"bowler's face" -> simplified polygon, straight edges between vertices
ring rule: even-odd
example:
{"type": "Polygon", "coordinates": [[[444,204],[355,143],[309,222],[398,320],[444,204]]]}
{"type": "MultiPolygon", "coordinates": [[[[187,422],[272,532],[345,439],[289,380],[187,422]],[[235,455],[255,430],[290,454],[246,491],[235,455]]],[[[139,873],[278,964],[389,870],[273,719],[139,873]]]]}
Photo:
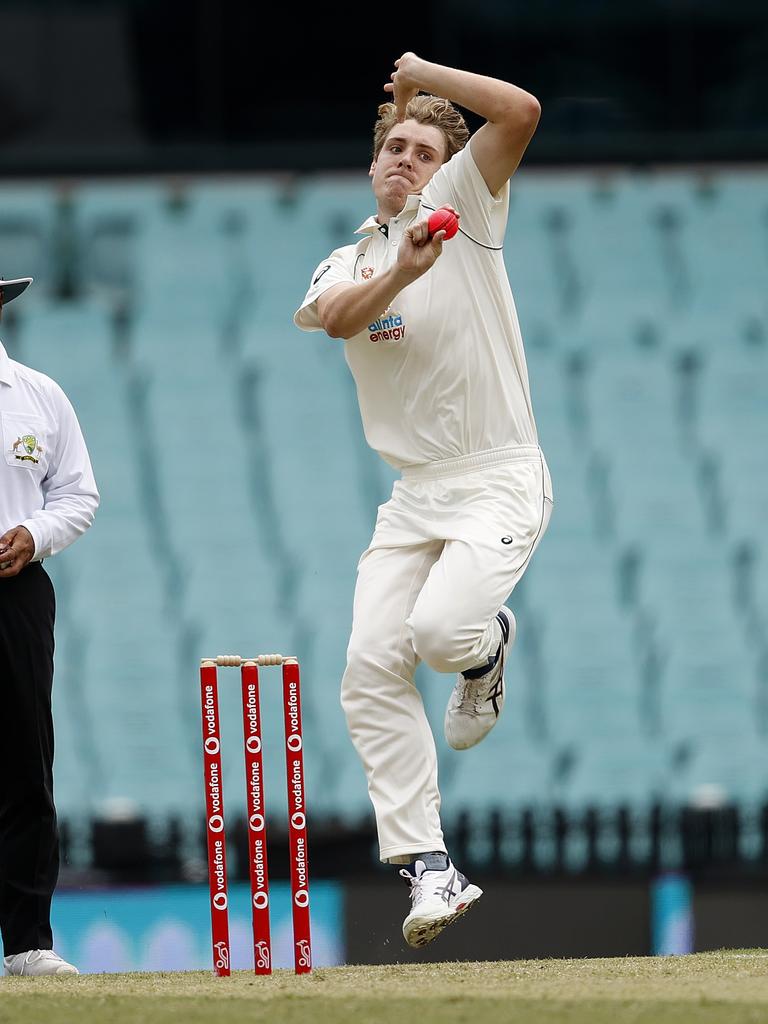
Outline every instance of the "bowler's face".
{"type": "Polygon", "coordinates": [[[370,170],[374,194],[381,208],[386,212],[395,214],[401,211],[409,194],[420,193],[444,161],[446,148],[443,134],[440,129],[432,125],[423,125],[413,120],[406,120],[392,128],[370,170]]]}

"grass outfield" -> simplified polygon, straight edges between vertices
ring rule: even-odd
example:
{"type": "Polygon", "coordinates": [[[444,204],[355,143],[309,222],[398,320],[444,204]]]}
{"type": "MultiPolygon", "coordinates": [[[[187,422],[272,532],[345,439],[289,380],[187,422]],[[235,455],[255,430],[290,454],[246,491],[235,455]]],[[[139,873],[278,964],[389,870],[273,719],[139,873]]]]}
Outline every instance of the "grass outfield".
{"type": "Polygon", "coordinates": [[[297,977],[290,971],[278,971],[270,978],[258,978],[240,971],[227,980],[205,973],[94,975],[77,978],[0,978],[0,1023],[7,1024],[163,1024],[170,1022],[305,1024],[487,1024],[740,1024],[768,1023],[768,951],[730,951],[682,957],[440,964],[319,969],[309,976],[297,977]]]}

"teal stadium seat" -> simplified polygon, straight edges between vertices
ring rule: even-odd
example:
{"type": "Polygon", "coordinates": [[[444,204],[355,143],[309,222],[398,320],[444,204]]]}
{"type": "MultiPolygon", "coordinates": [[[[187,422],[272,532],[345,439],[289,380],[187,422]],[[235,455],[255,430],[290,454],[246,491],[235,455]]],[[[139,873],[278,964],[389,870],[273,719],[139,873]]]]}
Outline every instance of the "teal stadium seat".
{"type": "Polygon", "coordinates": [[[762,419],[765,414],[768,389],[768,340],[751,344],[730,340],[730,344],[710,353],[702,374],[699,402],[699,431],[702,441],[718,460],[722,490],[727,504],[727,517],[730,534],[736,539],[749,538],[759,543],[765,544],[768,518],[768,463],[762,419]]]}
{"type": "Polygon", "coordinates": [[[35,277],[35,287],[25,295],[25,304],[28,309],[44,301],[55,285],[53,257],[56,240],[55,234],[57,193],[47,182],[30,184],[3,183],[0,187],[0,275],[7,278],[29,276],[35,277]]]}

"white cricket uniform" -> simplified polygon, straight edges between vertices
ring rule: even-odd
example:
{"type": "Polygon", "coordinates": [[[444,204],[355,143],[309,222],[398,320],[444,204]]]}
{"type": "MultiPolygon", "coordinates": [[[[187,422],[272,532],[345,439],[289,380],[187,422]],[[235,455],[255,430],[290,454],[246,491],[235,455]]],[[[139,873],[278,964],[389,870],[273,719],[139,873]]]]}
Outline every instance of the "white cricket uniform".
{"type": "Polygon", "coordinates": [[[0,342],[0,437],[3,447],[3,457],[0,461],[0,536],[13,527],[23,525],[33,537],[35,548],[33,560],[38,561],[58,553],[71,544],[91,525],[100,500],[87,449],[75,412],[60,386],[45,375],[9,358],[5,349],[0,342]]]}
{"type": "Polygon", "coordinates": [[[376,321],[343,345],[354,378],[367,442],[401,474],[389,501],[380,507],[372,542],[360,561],[342,699],[350,733],[364,765],[378,824],[381,860],[399,862],[421,852],[444,850],[434,741],[413,676],[422,658],[437,671],[455,673],[480,665],[497,651],[501,634],[494,616],[518,582],[547,526],[552,504],[551,481],[537,438],[521,334],[501,250],[508,215],[509,184],[492,197],[473,158],[470,144],[437,171],[420,195],[411,195],[385,232],[372,216],[359,229],[361,242],[335,250],[313,273],[311,286],[294,319],[303,330],[322,330],[315,303],[333,285],[366,281],[394,264],[404,230],[445,203],[459,211],[461,232],[446,242],[434,267],[402,291],[376,321]]]}

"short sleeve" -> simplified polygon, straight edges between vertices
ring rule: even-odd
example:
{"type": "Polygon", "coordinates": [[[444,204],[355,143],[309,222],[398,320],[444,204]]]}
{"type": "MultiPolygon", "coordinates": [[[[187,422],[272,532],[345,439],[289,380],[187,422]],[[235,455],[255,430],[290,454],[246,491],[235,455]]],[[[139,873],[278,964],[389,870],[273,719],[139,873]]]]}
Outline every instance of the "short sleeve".
{"type": "Polygon", "coordinates": [[[503,244],[509,209],[509,181],[494,197],[491,193],[471,153],[471,141],[437,171],[424,190],[424,205],[430,208],[449,204],[460,213],[460,227],[478,241],[488,246],[499,247],[503,244]]]}
{"type": "Polygon", "coordinates": [[[355,246],[346,246],[331,253],[313,272],[310,286],[301,305],[294,315],[294,323],[301,329],[307,331],[323,330],[317,312],[317,299],[328,289],[339,284],[354,284],[354,262],[355,246]]]}

